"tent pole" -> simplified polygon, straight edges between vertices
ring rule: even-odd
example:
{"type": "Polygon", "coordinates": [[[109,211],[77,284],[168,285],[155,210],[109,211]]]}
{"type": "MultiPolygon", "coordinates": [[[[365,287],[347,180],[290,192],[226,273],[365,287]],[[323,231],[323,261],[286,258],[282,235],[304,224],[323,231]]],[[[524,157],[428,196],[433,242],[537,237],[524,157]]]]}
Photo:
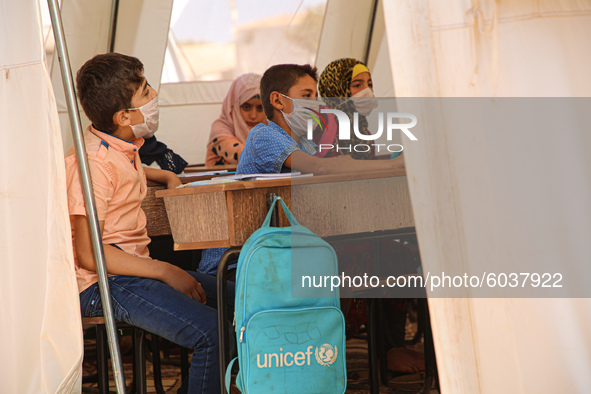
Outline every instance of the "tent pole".
{"type": "Polygon", "coordinates": [[[117,393],[121,394],[126,392],[124,376],[121,360],[119,345],[106,270],[100,230],[86,153],[72,75],[58,2],[58,0],[48,0],[48,4],[52,23],[56,47],[68,108],[73,137],[84,195],[87,217],[89,224],[94,254],[105,321],[114,377],[117,393]]]}
{"type": "Polygon", "coordinates": [[[117,21],[119,5],[119,0],[112,0],[111,16],[110,21],[110,25],[108,41],[109,45],[109,52],[114,52],[116,33],[117,25],[117,21]]]}
{"type": "Polygon", "coordinates": [[[373,5],[372,16],[368,34],[368,37],[366,46],[366,50],[364,60],[365,65],[369,66],[368,63],[370,54],[371,44],[373,36],[373,33],[378,6],[378,4],[379,0],[374,0],[373,5]]]}

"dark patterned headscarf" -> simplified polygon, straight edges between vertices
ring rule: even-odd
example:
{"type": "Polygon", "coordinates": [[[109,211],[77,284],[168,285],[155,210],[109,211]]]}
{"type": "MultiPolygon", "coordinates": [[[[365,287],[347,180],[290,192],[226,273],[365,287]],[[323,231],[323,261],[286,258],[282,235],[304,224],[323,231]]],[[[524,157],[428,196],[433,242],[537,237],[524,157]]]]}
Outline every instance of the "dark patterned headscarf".
{"type": "Polygon", "coordinates": [[[146,139],[139,151],[140,158],[143,164],[149,166],[155,161],[160,167],[162,169],[174,172],[176,174],[181,174],[188,163],[179,155],[175,153],[163,143],[157,140],[155,136],[146,139]]]}
{"type": "MultiPolygon", "coordinates": [[[[344,58],[333,61],[329,64],[320,75],[319,82],[319,92],[328,106],[345,112],[349,117],[351,121],[351,141],[339,141],[337,135],[333,144],[342,148],[351,145],[351,147],[358,144],[367,144],[367,142],[358,138],[353,131],[353,114],[356,110],[355,106],[351,100],[343,99],[351,96],[350,86],[352,80],[353,70],[357,64],[364,65],[361,61],[351,58],[344,58]]],[[[371,151],[367,152],[353,152],[344,151],[346,155],[349,154],[356,159],[370,159],[374,157],[373,146],[371,151]]],[[[368,130],[368,124],[365,116],[359,115],[359,131],[365,135],[371,134],[368,130]]],[[[337,155],[334,151],[332,156],[337,155]]]]}
{"type": "Polygon", "coordinates": [[[322,97],[351,97],[350,86],[352,78],[353,68],[358,64],[364,64],[360,61],[352,58],[343,58],[331,62],[324,70],[321,74],[319,80],[319,92],[322,97]]]}

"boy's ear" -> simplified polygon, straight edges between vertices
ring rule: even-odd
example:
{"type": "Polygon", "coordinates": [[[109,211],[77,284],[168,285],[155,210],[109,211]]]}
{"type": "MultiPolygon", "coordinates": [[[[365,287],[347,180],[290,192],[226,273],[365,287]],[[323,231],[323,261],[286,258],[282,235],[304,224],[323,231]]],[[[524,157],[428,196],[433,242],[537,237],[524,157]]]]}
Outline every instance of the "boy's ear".
{"type": "Polygon", "coordinates": [[[128,112],[124,110],[120,110],[113,115],[113,121],[114,125],[118,127],[129,126],[130,124],[130,119],[128,115],[128,112]]]}
{"type": "Polygon", "coordinates": [[[285,98],[278,93],[277,91],[273,91],[270,95],[270,101],[272,106],[276,109],[282,111],[284,110],[284,102],[285,98]]]}

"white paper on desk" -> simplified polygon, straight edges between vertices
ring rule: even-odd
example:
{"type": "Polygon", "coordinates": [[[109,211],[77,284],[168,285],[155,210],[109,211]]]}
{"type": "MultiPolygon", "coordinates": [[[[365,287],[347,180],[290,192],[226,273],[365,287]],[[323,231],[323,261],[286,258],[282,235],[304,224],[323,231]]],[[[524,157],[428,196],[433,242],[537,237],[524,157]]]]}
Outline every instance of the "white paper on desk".
{"type": "Polygon", "coordinates": [[[184,172],[178,175],[179,178],[188,177],[208,176],[219,175],[223,174],[228,172],[228,170],[215,170],[215,171],[195,172],[184,172]]]}
{"type": "Polygon", "coordinates": [[[246,180],[258,180],[281,179],[300,177],[307,176],[311,176],[314,174],[302,174],[296,171],[297,172],[277,173],[270,173],[248,174],[239,174],[228,176],[212,178],[213,179],[223,179],[246,180]]]}
{"type": "Polygon", "coordinates": [[[209,180],[204,180],[191,182],[177,186],[177,188],[181,188],[199,186],[210,185],[215,184],[219,184],[235,182],[238,180],[230,179],[226,179],[229,177],[221,177],[219,178],[213,178],[209,180]]]}
{"type": "Polygon", "coordinates": [[[268,177],[263,175],[269,175],[267,174],[256,175],[254,178],[248,179],[251,180],[260,180],[279,179],[289,178],[293,179],[294,178],[309,177],[314,175],[311,173],[302,174],[300,173],[294,174],[296,173],[291,173],[291,176],[279,177],[268,177]]]}

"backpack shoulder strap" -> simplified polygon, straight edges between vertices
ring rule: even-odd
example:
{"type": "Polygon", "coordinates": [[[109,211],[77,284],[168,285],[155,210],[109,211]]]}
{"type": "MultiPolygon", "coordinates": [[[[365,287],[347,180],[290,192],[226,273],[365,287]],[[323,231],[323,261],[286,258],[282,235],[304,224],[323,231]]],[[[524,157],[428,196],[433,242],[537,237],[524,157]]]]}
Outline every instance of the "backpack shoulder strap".
{"type": "Polygon", "coordinates": [[[238,358],[236,356],[229,364],[226,369],[225,379],[225,383],[226,391],[228,393],[232,392],[230,390],[231,379],[233,363],[234,364],[238,358]]]}
{"type": "Polygon", "coordinates": [[[283,208],[284,212],[288,219],[291,225],[299,225],[299,224],[291,212],[288,208],[283,200],[280,196],[276,196],[273,201],[266,217],[261,227],[270,227],[271,215],[272,217],[273,210],[277,201],[279,200],[283,208]]]}

